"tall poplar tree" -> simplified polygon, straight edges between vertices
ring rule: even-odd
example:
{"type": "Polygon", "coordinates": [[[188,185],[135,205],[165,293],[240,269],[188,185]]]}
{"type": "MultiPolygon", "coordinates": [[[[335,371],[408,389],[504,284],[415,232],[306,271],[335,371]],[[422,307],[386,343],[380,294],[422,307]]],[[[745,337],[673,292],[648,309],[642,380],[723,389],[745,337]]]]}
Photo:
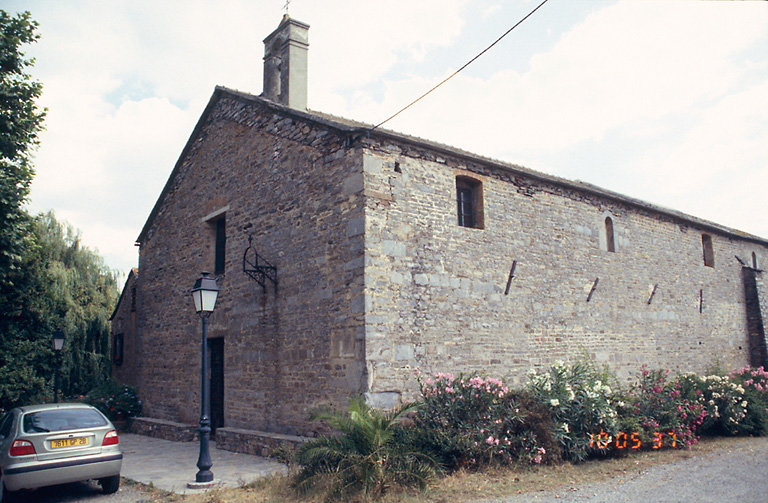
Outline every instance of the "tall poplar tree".
{"type": "Polygon", "coordinates": [[[42,91],[41,83],[33,80],[26,69],[34,63],[33,59],[26,59],[20,46],[36,41],[39,37],[36,31],[38,25],[27,12],[11,16],[0,9],[0,230],[0,304],[18,276],[20,264],[25,247],[29,246],[29,217],[22,207],[27,198],[34,173],[31,165],[30,154],[38,142],[38,134],[41,130],[45,111],[38,108],[36,102],[42,91]]]}

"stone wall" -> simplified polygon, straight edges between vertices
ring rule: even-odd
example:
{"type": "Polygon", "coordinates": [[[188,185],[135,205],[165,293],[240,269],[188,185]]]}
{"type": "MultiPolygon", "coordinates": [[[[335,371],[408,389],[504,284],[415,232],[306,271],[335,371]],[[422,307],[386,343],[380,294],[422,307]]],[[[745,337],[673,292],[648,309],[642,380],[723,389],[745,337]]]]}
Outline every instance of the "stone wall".
{"type": "Polygon", "coordinates": [[[135,417],[128,419],[130,432],[151,437],[174,441],[183,441],[185,442],[198,440],[198,428],[196,425],[188,424],[148,417],[135,417]]]}
{"type": "MultiPolygon", "coordinates": [[[[422,142],[386,133],[366,134],[328,118],[297,112],[239,93],[218,89],[191,137],[140,238],[140,273],[137,283],[136,348],[142,348],[137,381],[146,416],[181,423],[196,423],[199,415],[200,323],[188,294],[201,270],[214,271],[216,218],[226,217],[225,272],[217,280],[221,289],[216,310],[210,319],[209,337],[224,339],[224,445],[241,443],[247,430],[314,437],[318,426],[308,422],[308,411],[319,405],[343,405],[350,395],[365,392],[375,405],[390,406],[416,389],[415,371],[480,372],[521,382],[530,369],[587,356],[611,365],[623,379],[631,379],[642,365],[700,372],[717,358],[725,368],[745,365],[749,351],[741,257],[768,264],[768,249],[763,241],[599,190],[588,190],[448,149],[429,148],[422,142]],[[458,226],[456,192],[457,176],[481,188],[481,229],[458,226]],[[263,289],[241,271],[249,234],[258,253],[276,267],[278,284],[263,289]],[[703,265],[702,233],[711,237],[715,267],[703,265]],[[610,250],[606,220],[612,219],[614,252],[610,250]]],[[[762,275],[756,278],[763,316],[767,300],[762,275]]],[[[257,450],[271,446],[247,440],[257,450]]]]}
{"type": "Polygon", "coordinates": [[[274,113],[265,105],[217,90],[150,219],[148,230],[142,233],[138,289],[139,306],[138,329],[145,350],[139,390],[144,402],[144,415],[186,423],[195,423],[199,414],[200,324],[188,292],[202,270],[214,271],[215,218],[226,217],[226,248],[225,273],[217,280],[221,290],[215,312],[210,316],[209,338],[224,337],[224,426],[296,434],[312,434],[307,412],[318,405],[343,403],[349,395],[361,392],[364,384],[363,343],[363,208],[360,151],[341,148],[341,138],[316,124],[274,113]],[[278,285],[267,282],[266,291],[242,272],[242,261],[249,234],[258,253],[277,268],[278,285]]]}
{"type": "Polygon", "coordinates": [[[725,368],[742,366],[747,362],[747,335],[741,267],[734,255],[746,258],[754,251],[762,264],[768,262],[768,249],[758,242],[706,231],[712,238],[716,266],[702,264],[702,231],[690,223],[620,201],[521,176],[510,170],[393,142],[370,140],[364,155],[366,236],[366,353],[370,397],[380,404],[395,402],[402,390],[415,390],[415,371],[480,372],[521,382],[529,370],[545,368],[557,360],[573,360],[585,355],[612,366],[622,378],[631,379],[643,364],[675,370],[701,371],[717,358],[725,368]],[[466,176],[482,183],[483,229],[457,226],[456,176],[466,176]],[[613,219],[615,252],[607,251],[605,217],[613,219]],[[514,278],[509,279],[514,262],[514,278]]]}
{"type": "Polygon", "coordinates": [[[110,356],[112,360],[111,371],[111,376],[119,382],[135,386],[140,371],[141,355],[141,348],[137,346],[138,340],[136,336],[136,283],[137,275],[135,269],[130,272],[125,284],[118,304],[110,320],[111,334],[112,339],[111,346],[113,350],[110,356]],[[118,336],[122,337],[123,344],[122,359],[119,363],[114,360],[116,340],[118,336]]]}
{"type": "Polygon", "coordinates": [[[217,430],[215,442],[217,448],[230,451],[258,455],[265,457],[272,455],[277,449],[285,449],[292,450],[308,439],[304,437],[235,428],[221,428],[217,430]]]}

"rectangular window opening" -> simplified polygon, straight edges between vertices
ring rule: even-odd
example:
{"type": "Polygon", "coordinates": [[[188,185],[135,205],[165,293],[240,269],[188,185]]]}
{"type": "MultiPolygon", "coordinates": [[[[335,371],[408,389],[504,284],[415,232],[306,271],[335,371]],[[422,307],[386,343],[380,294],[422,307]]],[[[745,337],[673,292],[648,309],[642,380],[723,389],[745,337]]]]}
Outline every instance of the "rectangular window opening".
{"type": "Polygon", "coordinates": [[[483,208],[482,185],[480,181],[467,177],[457,175],[456,182],[457,216],[459,226],[480,229],[484,228],[483,215],[483,208]]]}
{"type": "Polygon", "coordinates": [[[702,234],[702,241],[703,257],[704,265],[708,267],[714,267],[714,255],[712,241],[711,236],[706,234],[702,234]]]}
{"type": "Polygon", "coordinates": [[[118,366],[123,363],[124,349],[124,334],[115,334],[113,342],[113,363],[118,366]]]}
{"type": "Polygon", "coordinates": [[[226,221],[225,217],[222,217],[215,221],[216,232],[215,241],[215,259],[214,274],[219,275],[225,273],[225,262],[226,240],[226,221]]]}

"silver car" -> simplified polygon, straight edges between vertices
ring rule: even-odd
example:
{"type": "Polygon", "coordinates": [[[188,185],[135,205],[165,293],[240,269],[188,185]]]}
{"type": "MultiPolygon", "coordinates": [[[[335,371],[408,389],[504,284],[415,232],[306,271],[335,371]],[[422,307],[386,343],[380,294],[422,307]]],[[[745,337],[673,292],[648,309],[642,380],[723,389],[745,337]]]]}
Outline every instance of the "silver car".
{"type": "Polygon", "coordinates": [[[96,478],[106,494],[115,493],[119,487],[122,456],[116,431],[113,425],[100,411],[89,405],[77,403],[47,404],[21,407],[10,410],[0,422],[0,502],[14,491],[87,480],[96,478]]]}

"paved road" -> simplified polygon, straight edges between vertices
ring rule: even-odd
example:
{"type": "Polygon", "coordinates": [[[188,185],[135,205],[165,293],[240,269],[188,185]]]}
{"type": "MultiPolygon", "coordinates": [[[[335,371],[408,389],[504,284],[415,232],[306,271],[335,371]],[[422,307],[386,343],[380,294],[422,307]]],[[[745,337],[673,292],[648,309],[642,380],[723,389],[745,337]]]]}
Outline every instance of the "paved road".
{"type": "MultiPolygon", "coordinates": [[[[124,457],[121,474],[123,477],[169,491],[192,494],[203,491],[187,489],[187,483],[193,481],[197,469],[196,464],[199,451],[199,444],[195,442],[174,442],[138,435],[122,433],[119,438],[124,457]]],[[[108,496],[101,494],[100,487],[94,482],[63,485],[20,494],[16,501],[47,503],[66,503],[78,501],[84,501],[96,503],[134,503],[148,500],[149,495],[137,487],[123,484],[117,494],[108,496]]],[[[210,453],[213,464],[212,471],[218,486],[235,487],[270,474],[287,470],[286,466],[270,459],[216,449],[212,442],[210,453]]]]}

